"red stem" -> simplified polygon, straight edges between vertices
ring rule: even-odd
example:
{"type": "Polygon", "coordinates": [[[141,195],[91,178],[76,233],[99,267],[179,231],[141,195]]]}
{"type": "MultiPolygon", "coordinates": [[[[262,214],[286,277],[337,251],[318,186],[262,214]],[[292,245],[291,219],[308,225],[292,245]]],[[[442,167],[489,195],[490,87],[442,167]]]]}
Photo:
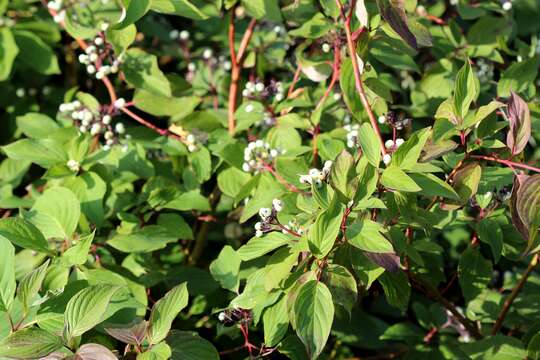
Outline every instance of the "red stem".
{"type": "Polygon", "coordinates": [[[246,30],[242,39],[237,53],[235,53],[234,43],[235,44],[234,34],[235,36],[234,8],[231,11],[228,35],[229,37],[229,49],[231,56],[231,61],[232,65],[231,72],[231,80],[229,89],[228,110],[228,128],[230,136],[234,135],[236,127],[235,120],[235,115],[238,91],[238,84],[241,70],[244,59],[244,55],[250,40],[253,34],[254,28],[256,24],[256,19],[251,20],[246,30]]]}
{"type": "Polygon", "coordinates": [[[368,115],[371,124],[378,138],[380,146],[380,150],[383,155],[386,155],[386,151],[383,139],[380,132],[377,121],[367,98],[363,85],[359,68],[355,46],[354,42],[352,38],[351,25],[350,25],[356,2],[356,0],[353,0],[351,4],[351,10],[346,17],[341,0],[335,0],[337,5],[340,10],[341,16],[344,21],[346,35],[347,39],[348,49],[352,64],[355,81],[355,86],[362,103],[368,115]]]}
{"type": "Polygon", "coordinates": [[[540,168],[539,168],[525,164],[497,158],[492,156],[478,155],[471,155],[468,157],[475,159],[479,159],[483,160],[496,162],[504,165],[508,167],[515,168],[513,167],[520,168],[530,170],[536,172],[540,172],[540,168]]]}

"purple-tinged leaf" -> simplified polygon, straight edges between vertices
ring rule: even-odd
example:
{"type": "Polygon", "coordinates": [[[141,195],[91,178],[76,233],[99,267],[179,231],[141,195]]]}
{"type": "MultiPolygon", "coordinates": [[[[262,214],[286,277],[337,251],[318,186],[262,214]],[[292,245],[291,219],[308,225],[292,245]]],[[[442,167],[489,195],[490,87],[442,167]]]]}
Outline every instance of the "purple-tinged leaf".
{"type": "Polygon", "coordinates": [[[116,360],[118,359],[111,350],[102,345],[93,343],[88,343],[90,344],[85,344],[81,346],[78,350],[76,354],[76,360],[116,360]]]}
{"type": "Polygon", "coordinates": [[[530,112],[527,104],[520,96],[513,92],[511,92],[507,105],[508,119],[510,123],[510,127],[507,136],[507,145],[511,151],[512,155],[520,154],[526,146],[531,135],[531,121],[530,112]]]}
{"type": "Polygon", "coordinates": [[[511,200],[511,209],[512,221],[514,225],[528,243],[526,253],[532,248],[537,234],[540,223],[540,174],[536,174],[531,176],[521,175],[515,177],[511,200]]]}
{"type": "Polygon", "coordinates": [[[407,20],[404,7],[404,0],[377,0],[377,4],[381,15],[384,19],[399,36],[414,49],[418,49],[417,39],[410,29],[407,20]]]}
{"type": "Polygon", "coordinates": [[[111,336],[118,340],[127,344],[141,344],[145,337],[147,326],[147,322],[143,320],[141,321],[135,322],[127,326],[117,327],[108,327],[104,330],[111,336]]]}
{"type": "Polygon", "coordinates": [[[399,271],[400,267],[400,258],[394,253],[380,253],[364,252],[364,255],[376,264],[382,267],[386,270],[391,272],[395,272],[399,271]]]}

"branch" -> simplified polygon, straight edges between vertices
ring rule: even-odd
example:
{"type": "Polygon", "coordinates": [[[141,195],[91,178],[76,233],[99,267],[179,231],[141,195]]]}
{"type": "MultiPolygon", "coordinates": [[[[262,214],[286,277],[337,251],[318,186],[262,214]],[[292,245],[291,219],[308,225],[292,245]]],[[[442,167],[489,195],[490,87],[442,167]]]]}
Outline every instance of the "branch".
{"type": "Polygon", "coordinates": [[[510,295],[505,301],[500,313],[492,330],[492,335],[496,335],[501,328],[503,324],[505,318],[509,310],[515,299],[524,286],[528,278],[538,263],[539,257],[536,253],[532,258],[528,266],[517,285],[515,286],[510,295]]]}
{"type": "Polygon", "coordinates": [[[355,46],[352,36],[350,23],[355,6],[356,0],[352,0],[351,9],[346,17],[341,0],[336,0],[336,4],[339,7],[341,16],[344,22],[349,54],[351,59],[355,81],[355,86],[362,103],[368,115],[371,124],[379,140],[381,153],[385,156],[386,150],[382,136],[381,136],[377,121],[369,103],[363,85],[359,68],[355,46]]]}
{"type": "Polygon", "coordinates": [[[294,74],[293,79],[288,89],[287,98],[290,98],[292,95],[294,91],[295,86],[299,79],[301,72],[301,66],[302,65],[298,64],[296,70],[294,74]]]}
{"type": "Polygon", "coordinates": [[[468,319],[463,316],[457,309],[454,304],[449,301],[438,292],[438,290],[427,283],[418,278],[410,272],[408,272],[410,280],[415,287],[423,292],[434,300],[438,302],[446,308],[469,332],[477,340],[483,338],[475,324],[468,319]]]}
{"type": "Polygon", "coordinates": [[[535,167],[525,164],[497,158],[492,156],[476,155],[471,155],[468,157],[475,159],[479,159],[483,160],[496,162],[504,165],[511,168],[515,167],[530,170],[536,172],[540,172],[540,168],[535,167]]]}
{"type": "Polygon", "coordinates": [[[229,89],[228,110],[228,129],[231,136],[235,133],[235,115],[238,91],[238,83],[240,76],[240,72],[244,61],[244,57],[247,47],[252,36],[254,28],[256,24],[256,19],[254,18],[251,20],[246,30],[242,39],[237,53],[235,53],[234,40],[235,35],[234,10],[233,8],[231,11],[228,35],[229,37],[229,48],[231,56],[231,61],[232,65],[231,72],[231,80],[229,89]]]}
{"type": "Polygon", "coordinates": [[[269,171],[282,185],[286,187],[289,191],[297,193],[304,193],[294,185],[293,184],[289,184],[271,165],[267,164],[265,164],[263,168],[265,170],[269,171]]]}

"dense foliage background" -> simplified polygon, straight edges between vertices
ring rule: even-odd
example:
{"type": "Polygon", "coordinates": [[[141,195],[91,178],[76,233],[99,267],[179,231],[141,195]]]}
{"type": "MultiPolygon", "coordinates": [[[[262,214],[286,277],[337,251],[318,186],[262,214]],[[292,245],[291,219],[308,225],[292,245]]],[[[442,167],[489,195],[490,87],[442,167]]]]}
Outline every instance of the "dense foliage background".
{"type": "Polygon", "coordinates": [[[0,0],[0,335],[0,359],[241,359],[245,358],[336,359],[540,359],[540,276],[536,271],[540,221],[539,128],[540,3],[536,0],[444,1],[381,0],[0,0]]]}

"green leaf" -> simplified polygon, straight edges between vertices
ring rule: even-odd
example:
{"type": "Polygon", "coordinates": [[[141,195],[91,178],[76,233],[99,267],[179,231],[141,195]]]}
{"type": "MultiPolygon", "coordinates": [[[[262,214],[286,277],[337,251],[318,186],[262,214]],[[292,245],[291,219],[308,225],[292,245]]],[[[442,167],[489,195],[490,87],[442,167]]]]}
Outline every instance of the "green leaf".
{"type": "Polygon", "coordinates": [[[330,176],[330,182],[333,188],[340,192],[345,197],[350,199],[355,195],[357,188],[357,183],[354,165],[354,159],[348,151],[342,150],[332,165],[330,176]]]}
{"type": "Polygon", "coordinates": [[[395,273],[386,271],[378,279],[383,288],[386,298],[389,304],[403,311],[407,308],[410,299],[411,287],[408,279],[404,272],[400,271],[395,273]]]}
{"type": "Polygon", "coordinates": [[[416,184],[421,187],[420,194],[427,196],[439,196],[455,200],[459,200],[459,196],[453,188],[446,182],[442,180],[436,176],[432,174],[426,173],[427,174],[419,173],[411,173],[409,175],[416,184]]]}
{"type": "Polygon", "coordinates": [[[137,32],[135,25],[129,25],[121,29],[112,28],[107,31],[106,35],[108,42],[110,42],[113,47],[115,53],[120,54],[127,50],[128,48],[135,40],[137,32]]]}
{"type": "Polygon", "coordinates": [[[3,26],[0,30],[0,82],[5,80],[9,77],[15,59],[18,55],[19,51],[12,33],[9,28],[3,26]]]}
{"type": "Polygon", "coordinates": [[[292,251],[287,247],[278,250],[271,256],[264,268],[264,288],[267,292],[279,287],[282,282],[290,276],[292,268],[295,266],[298,261],[298,252],[292,251]]]}
{"type": "Polygon", "coordinates": [[[399,191],[408,192],[417,192],[422,190],[409,176],[398,167],[392,165],[384,170],[381,179],[381,183],[387,188],[399,191]]]}
{"type": "Polygon", "coordinates": [[[323,274],[322,280],[327,286],[332,295],[333,302],[343,307],[350,315],[353,307],[357,301],[358,292],[356,281],[351,273],[343,266],[335,264],[330,264],[323,274]]]}
{"type": "Polygon", "coordinates": [[[209,179],[212,173],[212,163],[210,153],[204,146],[197,151],[191,155],[191,165],[194,171],[198,181],[202,184],[209,179]]]}
{"type": "Polygon", "coordinates": [[[314,17],[307,21],[302,24],[299,28],[289,31],[290,36],[307,38],[311,39],[315,39],[320,37],[328,32],[332,28],[332,24],[328,21],[322,13],[317,13],[314,17]]]}
{"type": "Polygon", "coordinates": [[[241,260],[236,251],[231,246],[227,245],[221,250],[218,256],[210,265],[209,270],[212,275],[221,285],[224,288],[234,292],[238,292],[239,280],[239,276],[238,278],[240,268],[241,260]]]}
{"type": "Polygon", "coordinates": [[[49,260],[31,272],[25,275],[20,282],[17,289],[17,298],[21,301],[25,314],[27,314],[32,302],[40,290],[47,271],[48,270],[49,260]]]}
{"type": "Polygon", "coordinates": [[[369,123],[363,123],[359,130],[359,140],[362,150],[365,154],[372,165],[377,168],[379,165],[381,157],[380,148],[378,137],[373,129],[372,125],[369,123]]]}
{"type": "Polygon", "coordinates": [[[204,13],[200,8],[199,4],[195,5],[195,1],[181,0],[152,0],[151,5],[151,9],[158,12],[167,14],[176,15],[189,18],[196,20],[203,20],[208,18],[209,16],[204,13]]]}
{"type": "Polygon", "coordinates": [[[32,162],[43,167],[47,168],[60,163],[65,163],[69,160],[66,152],[62,146],[56,141],[52,139],[42,139],[38,140],[34,139],[22,139],[2,147],[2,149],[9,158],[16,160],[23,160],[32,162]]]}
{"type": "Polygon", "coordinates": [[[426,142],[431,134],[430,128],[425,128],[416,132],[395,151],[392,155],[392,166],[397,166],[403,170],[411,170],[417,163],[423,148],[426,142]]]}
{"type": "Polygon", "coordinates": [[[170,116],[176,120],[182,119],[193,112],[197,106],[201,103],[201,99],[196,96],[174,97],[166,97],[146,90],[138,89],[135,93],[133,100],[136,107],[150,114],[157,116],[170,116]]]}
{"type": "Polygon", "coordinates": [[[166,360],[170,359],[172,354],[171,350],[169,346],[166,342],[161,342],[154,345],[149,348],[144,352],[137,355],[137,360],[166,360]]]}
{"type": "Polygon", "coordinates": [[[331,293],[325,285],[315,280],[311,280],[302,285],[298,293],[294,306],[294,312],[296,320],[296,332],[304,344],[310,358],[315,359],[318,357],[324,348],[329,336],[334,316],[334,307],[331,293]]]}
{"type": "Polygon", "coordinates": [[[458,270],[458,277],[460,286],[464,296],[467,301],[470,301],[480,294],[483,289],[485,289],[491,279],[492,273],[492,263],[484,258],[477,249],[469,248],[460,256],[458,270]]]}
{"type": "Polygon", "coordinates": [[[454,188],[461,198],[462,202],[466,202],[470,198],[475,195],[478,190],[478,186],[481,178],[482,170],[481,166],[476,163],[471,163],[466,165],[456,172],[454,178],[454,188]]]}
{"type": "Polygon", "coordinates": [[[219,360],[219,355],[216,349],[210,342],[193,332],[187,331],[172,330],[166,340],[167,344],[172,348],[172,360],[219,360]]]}
{"type": "Polygon", "coordinates": [[[289,243],[290,241],[287,235],[277,232],[271,232],[271,233],[264,235],[261,237],[254,237],[249,240],[248,243],[240,247],[237,251],[237,253],[242,261],[246,261],[254,259],[266,254],[284,245],[289,243]]]}
{"type": "Polygon", "coordinates": [[[497,95],[500,97],[509,97],[512,91],[520,93],[526,91],[532,85],[538,74],[538,69],[540,62],[539,58],[537,56],[521,62],[514,62],[503,72],[497,84],[497,95]]]}
{"type": "Polygon", "coordinates": [[[156,225],[148,225],[141,229],[134,230],[133,232],[125,234],[117,234],[110,239],[107,243],[109,245],[120,251],[128,253],[146,253],[165,248],[166,245],[179,239],[179,235],[164,226],[156,225]]]}
{"type": "Polygon", "coordinates": [[[393,253],[394,251],[392,244],[380,233],[383,229],[382,225],[370,220],[364,219],[347,226],[346,237],[350,244],[362,250],[370,252],[381,253],[393,253]]]}
{"type": "Polygon", "coordinates": [[[335,194],[327,209],[321,212],[317,217],[314,224],[311,227],[308,233],[308,242],[310,250],[313,254],[319,258],[325,257],[331,250],[339,233],[344,210],[343,206],[339,201],[335,194]]]}
{"type": "Polygon", "coordinates": [[[52,238],[69,239],[75,231],[80,217],[80,205],[79,201],[72,191],[64,187],[54,187],[48,189],[37,199],[32,209],[23,216],[38,227],[46,238],[52,238]]]}
{"type": "Polygon", "coordinates": [[[266,345],[271,347],[277,345],[287,332],[289,325],[287,306],[287,296],[282,296],[280,300],[266,309],[263,315],[264,337],[264,341],[266,345]]]}
{"type": "Polygon", "coordinates": [[[528,344],[527,349],[528,358],[532,360],[539,360],[540,358],[540,333],[536,333],[531,339],[528,344]]]}
{"type": "Polygon", "coordinates": [[[38,228],[28,221],[22,218],[12,217],[0,220],[0,236],[3,236],[14,244],[23,248],[34,250],[45,253],[51,253],[48,242],[38,228]]]}
{"type": "Polygon", "coordinates": [[[149,54],[142,50],[137,48],[132,48],[126,51],[126,57],[122,67],[127,82],[136,88],[145,90],[160,96],[170,97],[172,96],[170,83],[158,66],[158,62],[156,56],[149,54]]]}
{"type": "Polygon", "coordinates": [[[467,117],[467,119],[472,119],[469,122],[465,121],[459,129],[460,130],[468,128],[477,125],[494,111],[504,106],[504,104],[498,101],[494,100],[486,105],[479,107],[476,111],[474,117],[467,117]]]}
{"type": "Polygon", "coordinates": [[[28,113],[23,116],[19,116],[16,120],[18,128],[27,136],[33,138],[37,138],[37,139],[46,137],[52,133],[59,128],[58,124],[56,122],[46,115],[38,113],[28,113]]]}
{"type": "Polygon", "coordinates": [[[243,171],[235,167],[230,167],[220,172],[217,177],[217,180],[219,188],[225,195],[235,198],[240,192],[243,186],[250,180],[251,176],[243,171]]]}
{"type": "Polygon", "coordinates": [[[4,236],[0,236],[0,254],[2,254],[2,260],[0,263],[0,311],[8,312],[10,310],[16,288],[15,273],[15,249],[11,243],[4,236]]]}
{"type": "Polygon", "coordinates": [[[460,346],[461,350],[471,359],[476,360],[521,360],[526,358],[527,354],[521,341],[515,338],[501,335],[496,335],[466,344],[460,346]]]}
{"type": "Polygon", "coordinates": [[[5,357],[20,359],[40,358],[46,356],[62,347],[62,340],[61,338],[42,329],[34,327],[22,329],[11,334],[0,342],[0,356],[5,357]]]}
{"type": "Polygon", "coordinates": [[[149,320],[149,326],[147,332],[147,337],[150,344],[157,344],[166,338],[173,321],[184,307],[187,305],[188,301],[187,283],[185,282],[176,286],[165,294],[162,298],[155,303],[152,309],[149,320]]]}
{"type": "Polygon", "coordinates": [[[115,25],[114,29],[122,29],[134,23],[143,16],[147,13],[150,8],[152,1],[150,0],[122,0],[123,5],[126,10],[126,16],[120,24],[115,25]]]}
{"type": "Polygon", "coordinates": [[[456,114],[460,119],[460,123],[465,117],[469,110],[471,103],[477,99],[479,94],[479,82],[474,73],[467,58],[465,63],[458,73],[456,79],[454,93],[454,109],[456,114]]]}
{"type": "Polygon", "coordinates": [[[64,316],[64,338],[70,339],[81,335],[95,326],[105,320],[104,315],[106,314],[107,308],[112,297],[121,287],[108,284],[100,284],[87,287],[76,294],[68,301],[64,316]]]}
{"type": "Polygon", "coordinates": [[[94,232],[80,238],[76,244],[68,249],[62,254],[61,259],[62,263],[67,266],[82,265],[87,261],[89,251],[95,234],[95,229],[94,232]]]}
{"type": "Polygon", "coordinates": [[[265,18],[272,21],[277,22],[281,22],[282,19],[280,10],[278,0],[241,0],[242,5],[250,16],[260,19],[265,18]]]}
{"type": "Polygon", "coordinates": [[[19,59],[28,66],[40,73],[46,75],[59,74],[60,70],[56,56],[52,49],[42,40],[32,32],[19,30],[13,33],[17,45],[19,49],[19,54],[18,59],[19,59]]]}
{"type": "Polygon", "coordinates": [[[479,239],[484,243],[489,245],[491,249],[494,261],[496,263],[498,262],[502,253],[503,247],[503,232],[499,224],[495,221],[489,218],[484,218],[478,223],[477,227],[477,231],[479,239]]]}

